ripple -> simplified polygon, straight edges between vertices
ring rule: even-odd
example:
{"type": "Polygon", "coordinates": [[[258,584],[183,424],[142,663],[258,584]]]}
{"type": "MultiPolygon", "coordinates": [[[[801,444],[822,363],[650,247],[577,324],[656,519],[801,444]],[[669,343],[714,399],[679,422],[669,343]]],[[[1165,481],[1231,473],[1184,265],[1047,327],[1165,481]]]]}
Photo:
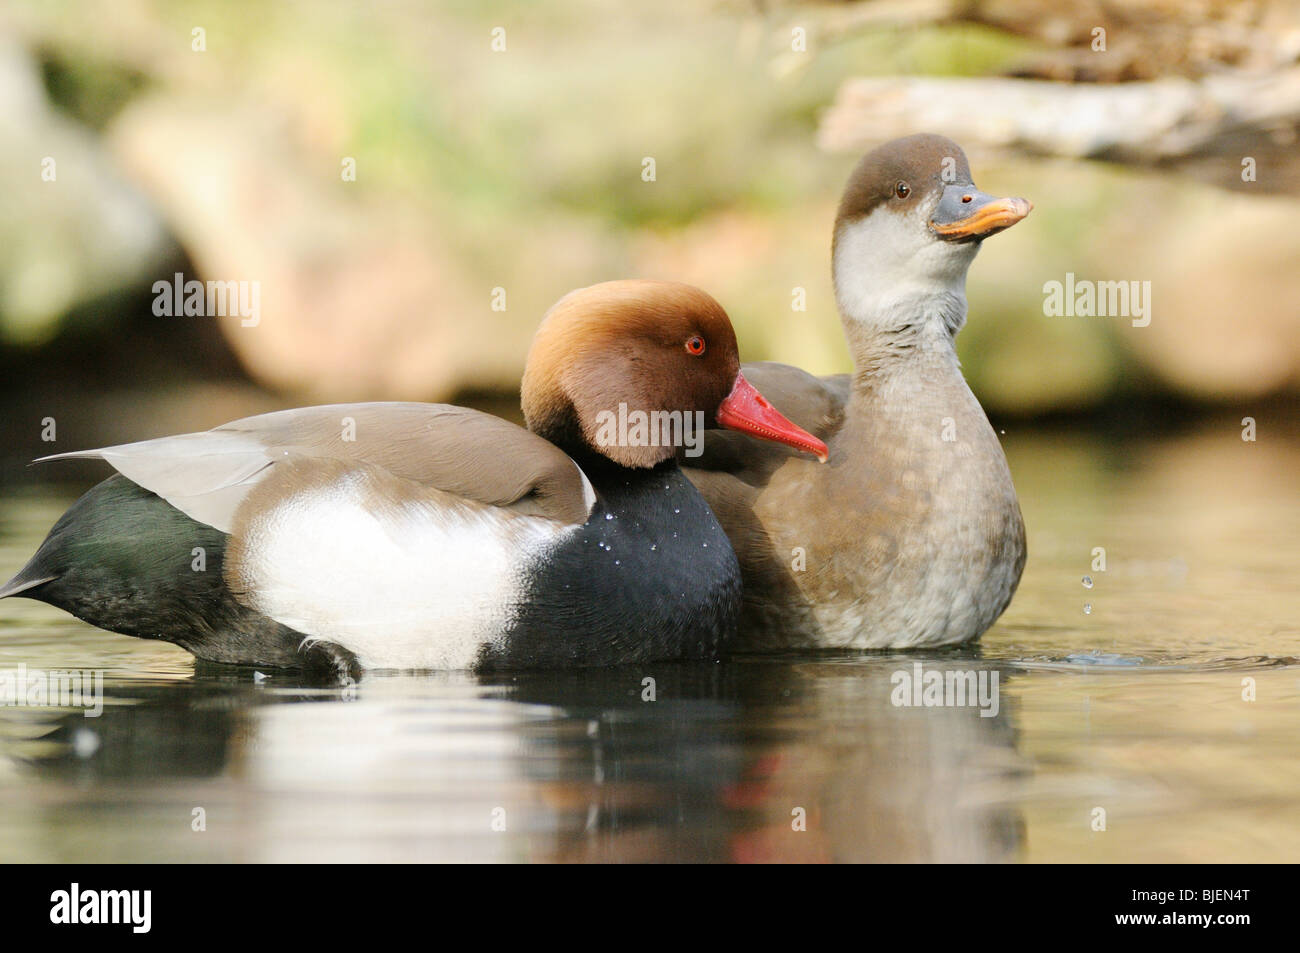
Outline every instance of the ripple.
{"type": "Polygon", "coordinates": [[[1300,664],[1300,659],[1288,656],[1270,656],[1224,657],[1208,659],[1191,659],[1183,657],[1149,658],[1097,651],[1071,653],[1063,658],[1045,657],[1002,660],[1009,666],[1022,669],[1084,673],[1102,671],[1140,672],[1147,673],[1176,672],[1181,673],[1196,672],[1249,671],[1288,667],[1300,664]]]}

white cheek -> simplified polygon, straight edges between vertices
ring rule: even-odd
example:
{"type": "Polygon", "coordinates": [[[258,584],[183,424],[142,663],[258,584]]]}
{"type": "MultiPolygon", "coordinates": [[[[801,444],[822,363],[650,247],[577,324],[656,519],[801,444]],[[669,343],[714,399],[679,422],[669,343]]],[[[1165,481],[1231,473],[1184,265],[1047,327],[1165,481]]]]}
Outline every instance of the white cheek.
{"type": "Polygon", "coordinates": [[[928,228],[929,208],[919,207],[908,214],[900,214],[887,206],[878,206],[871,214],[842,228],[836,241],[834,270],[838,304],[844,317],[868,324],[876,316],[885,315],[910,302],[921,302],[945,295],[963,297],[966,272],[978,249],[978,244],[955,244],[936,239],[928,228]]]}

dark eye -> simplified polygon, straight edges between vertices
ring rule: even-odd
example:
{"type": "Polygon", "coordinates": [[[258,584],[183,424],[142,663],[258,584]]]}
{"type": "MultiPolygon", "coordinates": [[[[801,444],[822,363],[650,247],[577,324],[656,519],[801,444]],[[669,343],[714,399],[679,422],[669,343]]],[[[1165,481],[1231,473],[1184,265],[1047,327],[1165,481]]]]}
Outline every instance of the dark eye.
{"type": "Polygon", "coordinates": [[[899,181],[896,186],[895,191],[896,195],[901,199],[906,198],[910,193],[910,186],[905,182],[899,181]]]}
{"type": "Polygon", "coordinates": [[[691,355],[698,356],[704,354],[706,347],[706,343],[701,336],[695,335],[688,339],[685,344],[685,348],[691,355]]]}

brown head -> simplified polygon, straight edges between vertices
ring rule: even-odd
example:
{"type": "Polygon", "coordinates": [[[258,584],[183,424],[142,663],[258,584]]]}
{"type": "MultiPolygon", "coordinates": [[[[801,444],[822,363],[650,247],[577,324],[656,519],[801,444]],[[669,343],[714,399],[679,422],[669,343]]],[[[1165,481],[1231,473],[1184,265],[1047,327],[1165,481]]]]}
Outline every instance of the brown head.
{"type": "Polygon", "coordinates": [[[709,294],[687,284],[648,280],[620,280],[572,291],[553,306],[542,322],[529,354],[522,384],[522,406],[529,429],[567,450],[593,450],[626,467],[651,467],[675,455],[677,446],[636,440],[609,439],[611,422],[638,420],[631,414],[679,413],[693,420],[698,411],[707,426],[725,426],[793,446],[825,458],[825,445],[781,416],[742,376],[735,332],[725,311],[709,294]]]}
{"type": "Polygon", "coordinates": [[[863,157],[851,174],[842,197],[834,226],[833,261],[837,296],[845,319],[866,322],[874,315],[884,315],[899,301],[923,300],[946,294],[964,297],[965,274],[982,240],[1022,220],[1033,207],[1024,198],[999,198],[975,189],[965,153],[954,141],[940,135],[920,134],[889,141],[863,157]]]}

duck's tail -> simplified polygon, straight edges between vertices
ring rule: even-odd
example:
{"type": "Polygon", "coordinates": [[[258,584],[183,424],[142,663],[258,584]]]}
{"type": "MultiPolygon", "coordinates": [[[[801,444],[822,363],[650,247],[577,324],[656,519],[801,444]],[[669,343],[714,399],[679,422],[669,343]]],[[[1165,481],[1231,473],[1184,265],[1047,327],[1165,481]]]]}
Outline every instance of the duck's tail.
{"type": "Polygon", "coordinates": [[[56,579],[57,575],[49,575],[33,578],[26,576],[27,566],[0,588],[0,599],[20,595],[56,579]]]}

